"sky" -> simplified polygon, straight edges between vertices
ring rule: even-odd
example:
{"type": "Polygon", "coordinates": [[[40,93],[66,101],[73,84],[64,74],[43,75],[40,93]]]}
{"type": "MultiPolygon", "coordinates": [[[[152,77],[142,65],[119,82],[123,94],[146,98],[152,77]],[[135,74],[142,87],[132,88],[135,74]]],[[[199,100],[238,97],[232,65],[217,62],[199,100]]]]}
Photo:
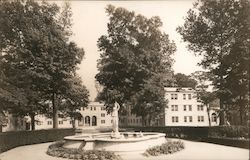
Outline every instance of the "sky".
{"type": "Polygon", "coordinates": [[[100,36],[107,34],[107,29],[108,17],[106,13],[105,14],[105,9],[108,4],[112,4],[116,7],[123,7],[131,11],[135,11],[136,14],[141,14],[149,18],[153,16],[159,16],[163,23],[162,31],[163,31],[169,35],[169,39],[174,41],[177,47],[177,50],[173,56],[175,62],[173,66],[174,73],[183,73],[187,75],[202,68],[196,65],[200,61],[201,57],[196,57],[186,48],[186,44],[182,41],[181,36],[176,32],[176,28],[184,23],[184,17],[186,16],[187,12],[193,5],[194,1],[190,0],[180,1],[182,0],[167,0],[165,1],[70,1],[71,5],[73,14],[72,21],[73,19],[73,24],[72,29],[73,33],[72,40],[76,42],[78,46],[84,48],[85,52],[85,57],[79,67],[78,73],[81,77],[85,86],[86,86],[90,93],[90,100],[93,101],[96,96],[97,92],[95,86],[95,76],[98,72],[97,67],[97,60],[99,59],[100,53],[97,46],[97,41],[100,36]]]}

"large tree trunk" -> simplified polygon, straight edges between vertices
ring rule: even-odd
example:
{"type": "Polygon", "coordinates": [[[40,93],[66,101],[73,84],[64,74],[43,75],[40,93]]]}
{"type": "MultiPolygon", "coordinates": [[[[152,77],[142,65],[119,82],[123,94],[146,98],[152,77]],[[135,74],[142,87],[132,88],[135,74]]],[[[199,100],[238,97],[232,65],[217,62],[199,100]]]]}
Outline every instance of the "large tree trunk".
{"type": "Polygon", "coordinates": [[[75,129],[76,128],[75,123],[75,118],[73,118],[71,119],[72,123],[72,128],[75,129]]]}
{"type": "Polygon", "coordinates": [[[243,110],[244,106],[241,105],[240,108],[240,125],[244,125],[245,124],[244,121],[245,123],[244,118],[244,108],[243,110]]]}
{"type": "Polygon", "coordinates": [[[57,100],[56,94],[53,93],[52,100],[53,114],[52,113],[53,119],[53,128],[58,128],[58,107],[56,102],[57,100]]]}
{"type": "Polygon", "coordinates": [[[225,125],[226,123],[225,116],[225,112],[224,108],[225,110],[223,102],[220,98],[220,114],[219,112],[220,121],[219,125],[225,125]]]}
{"type": "Polygon", "coordinates": [[[2,131],[2,125],[0,123],[0,134],[2,131]]]}
{"type": "Polygon", "coordinates": [[[208,116],[209,126],[211,126],[211,120],[210,113],[210,109],[208,105],[207,106],[207,112],[208,116]]]}
{"type": "Polygon", "coordinates": [[[244,121],[245,123],[244,118],[244,104],[242,103],[243,99],[242,95],[241,97],[240,95],[240,101],[239,106],[240,104],[240,111],[239,109],[240,115],[240,125],[244,125],[245,124],[244,121]]]}
{"type": "Polygon", "coordinates": [[[30,114],[31,122],[31,130],[35,130],[35,114],[33,113],[30,114]]]}
{"type": "Polygon", "coordinates": [[[146,121],[145,116],[142,116],[142,126],[146,126],[146,121]]]}

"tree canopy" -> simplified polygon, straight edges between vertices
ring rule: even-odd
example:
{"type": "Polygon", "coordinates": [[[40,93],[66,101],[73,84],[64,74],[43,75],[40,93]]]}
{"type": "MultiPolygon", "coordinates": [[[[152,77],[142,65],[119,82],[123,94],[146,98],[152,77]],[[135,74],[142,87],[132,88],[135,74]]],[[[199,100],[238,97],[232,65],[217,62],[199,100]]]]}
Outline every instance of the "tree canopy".
{"type": "Polygon", "coordinates": [[[164,99],[164,85],[171,78],[172,70],[171,68],[173,61],[170,56],[175,52],[175,46],[174,42],[170,41],[167,34],[161,31],[162,23],[159,17],[155,17],[147,18],[142,15],[129,11],[123,8],[116,8],[110,4],[106,9],[106,11],[109,17],[108,30],[108,34],[100,37],[98,41],[98,46],[101,53],[101,57],[98,61],[98,69],[99,71],[96,76],[96,80],[104,87],[98,96],[99,100],[103,100],[107,106],[112,104],[116,101],[121,105],[125,104],[132,106],[134,112],[138,115],[144,116],[149,114],[151,109],[158,110],[154,113],[159,113],[159,111],[164,105],[166,103],[164,99]]]}
{"type": "MultiPolygon", "coordinates": [[[[220,1],[214,0],[208,1],[202,0],[195,3],[194,8],[189,10],[184,25],[177,28],[177,31],[181,34],[184,41],[188,43],[188,48],[197,55],[201,55],[203,58],[200,64],[202,66],[210,72],[210,79],[217,90],[217,94],[220,99],[220,106],[222,110],[226,110],[225,106],[232,105],[232,100],[238,104],[241,115],[247,110],[247,102],[249,99],[248,90],[249,92],[249,44],[250,30],[249,26],[250,16],[250,2],[247,0],[240,0],[238,1],[234,0],[220,1]]],[[[222,116],[220,122],[225,123],[224,119],[222,116]]],[[[241,119],[243,120],[243,115],[241,119]]]]}
{"type": "MultiPolygon", "coordinates": [[[[53,127],[57,128],[58,123],[57,121],[58,109],[61,102],[67,96],[74,86],[68,79],[73,79],[76,75],[77,64],[80,64],[84,55],[84,50],[80,48],[73,42],[69,40],[71,34],[71,9],[68,3],[65,4],[62,9],[54,3],[29,1],[24,1],[0,2],[0,34],[1,38],[0,45],[0,53],[2,72],[2,81],[6,84],[6,88],[1,87],[2,91],[9,91],[11,87],[15,90],[21,92],[3,92],[2,97],[9,93],[14,97],[19,97],[24,92],[24,96],[28,100],[26,104],[30,110],[32,106],[36,106],[30,112],[37,113],[36,109],[40,110],[37,106],[43,98],[47,101],[51,102],[53,110],[53,127]]],[[[88,101],[88,95],[86,90],[81,98],[87,103],[88,101]]],[[[21,98],[18,102],[19,109],[24,106],[21,102],[26,99],[21,98]]],[[[7,101],[11,102],[12,98],[7,101]]],[[[87,89],[83,86],[83,90],[87,89]]]]}
{"type": "Polygon", "coordinates": [[[196,87],[197,83],[197,81],[190,76],[184,75],[186,74],[178,73],[174,75],[175,85],[175,86],[182,87],[190,87],[194,89],[196,87]]]}

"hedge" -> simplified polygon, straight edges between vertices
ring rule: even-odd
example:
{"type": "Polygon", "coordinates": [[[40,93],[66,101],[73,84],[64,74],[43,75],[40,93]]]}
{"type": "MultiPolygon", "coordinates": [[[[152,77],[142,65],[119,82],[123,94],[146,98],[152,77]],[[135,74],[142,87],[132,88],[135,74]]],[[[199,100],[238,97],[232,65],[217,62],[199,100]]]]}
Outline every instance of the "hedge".
{"type": "Polygon", "coordinates": [[[39,143],[50,142],[54,141],[61,140],[66,136],[74,135],[75,134],[75,130],[73,129],[49,129],[48,130],[44,130],[24,131],[20,131],[4,132],[0,133],[0,153],[19,146],[26,145],[35,144],[39,143]]]}
{"type": "Polygon", "coordinates": [[[203,127],[199,127],[175,126],[153,127],[149,126],[151,127],[126,127],[127,130],[150,132],[161,132],[166,134],[166,137],[173,138],[181,138],[191,140],[201,141],[206,142],[225,145],[230,146],[245,148],[249,148],[249,135],[248,128],[245,126],[225,126],[203,127]]]}

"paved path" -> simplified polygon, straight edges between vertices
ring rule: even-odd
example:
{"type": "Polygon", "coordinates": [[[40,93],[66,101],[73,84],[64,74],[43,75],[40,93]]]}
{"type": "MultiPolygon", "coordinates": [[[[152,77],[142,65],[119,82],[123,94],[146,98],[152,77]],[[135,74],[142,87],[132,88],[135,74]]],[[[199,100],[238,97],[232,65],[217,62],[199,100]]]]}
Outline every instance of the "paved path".
{"type": "Polygon", "coordinates": [[[243,149],[239,148],[220,145],[212,144],[211,143],[197,142],[182,140],[184,142],[185,148],[184,150],[172,154],[166,155],[153,157],[151,156],[147,158],[143,156],[138,154],[122,155],[123,160],[249,160],[249,150],[247,149],[243,149]]]}
{"type": "MultiPolygon", "coordinates": [[[[185,149],[179,152],[170,155],[166,155],[154,157],[145,157],[137,153],[121,155],[123,160],[249,160],[249,150],[245,149],[238,148],[219,145],[207,143],[182,140],[185,146],[185,149]]],[[[46,153],[47,147],[52,143],[41,143],[43,144],[29,145],[15,148],[1,154],[0,155],[0,160],[67,160],[62,158],[57,158],[49,156],[46,153]]]]}

